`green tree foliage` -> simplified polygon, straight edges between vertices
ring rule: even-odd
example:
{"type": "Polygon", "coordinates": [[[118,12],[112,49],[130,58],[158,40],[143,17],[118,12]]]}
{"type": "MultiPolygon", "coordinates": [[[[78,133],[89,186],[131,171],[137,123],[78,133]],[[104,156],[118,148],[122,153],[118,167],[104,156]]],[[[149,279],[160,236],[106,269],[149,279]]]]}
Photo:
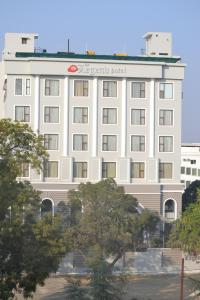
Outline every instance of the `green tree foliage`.
{"type": "Polygon", "coordinates": [[[99,300],[120,300],[123,294],[126,277],[122,275],[120,276],[113,276],[111,269],[107,261],[99,260],[93,265],[93,271],[91,283],[91,288],[90,292],[92,297],[92,299],[99,300]]]}
{"type": "Polygon", "coordinates": [[[186,188],[182,196],[182,209],[184,212],[191,203],[195,203],[197,200],[197,191],[200,187],[200,180],[195,180],[186,188]]]}
{"type": "Polygon", "coordinates": [[[119,289],[115,289],[118,286],[122,292],[121,286],[115,282],[116,277],[112,273],[117,262],[127,250],[138,249],[144,242],[144,233],[149,237],[155,230],[158,224],[159,219],[157,215],[146,210],[141,213],[138,212],[138,204],[136,199],[131,195],[125,193],[123,187],[117,185],[113,179],[107,179],[94,184],[90,183],[80,184],[77,191],[70,191],[68,195],[70,208],[72,213],[70,226],[66,229],[66,240],[70,245],[71,249],[80,253],[84,256],[86,265],[92,270],[91,290],[90,294],[94,300],[115,300],[120,299],[119,289]]]}
{"type": "Polygon", "coordinates": [[[89,290],[88,286],[84,286],[81,282],[81,280],[72,278],[73,279],[68,280],[68,284],[66,292],[66,300],[88,300],[92,299],[89,294],[89,290]]]}
{"type": "Polygon", "coordinates": [[[20,175],[20,166],[21,162],[30,162],[31,166],[37,169],[41,169],[41,162],[48,157],[47,153],[44,148],[43,144],[43,137],[40,135],[34,133],[30,127],[26,124],[18,122],[13,122],[8,119],[2,119],[0,122],[0,157],[9,163],[10,167],[13,165],[15,167],[12,171],[14,172],[15,176],[20,175]]]}
{"type": "MultiPolygon", "coordinates": [[[[177,247],[183,250],[184,251],[191,253],[200,253],[200,200],[195,203],[190,205],[187,209],[183,214],[181,218],[175,222],[172,232],[171,232],[169,244],[170,246],[177,247]]],[[[199,194],[199,189],[198,191],[198,196],[199,194]]]]}
{"type": "Polygon", "coordinates": [[[78,191],[69,191],[69,197],[73,213],[72,225],[67,232],[68,238],[66,239],[71,241],[73,250],[82,251],[83,255],[89,254],[87,258],[89,261],[91,257],[91,253],[95,252],[95,257],[107,257],[110,255],[115,255],[113,262],[113,264],[120,258],[122,254],[127,248],[131,241],[131,234],[130,229],[132,222],[137,214],[136,205],[137,207],[137,201],[130,195],[126,195],[124,192],[123,187],[119,187],[111,178],[94,184],[88,183],[79,185],[78,191]]]}
{"type": "Polygon", "coordinates": [[[40,193],[34,190],[30,183],[26,182],[19,182],[16,176],[20,176],[21,168],[21,163],[25,161],[29,163],[38,170],[41,168],[43,160],[47,158],[43,143],[42,137],[35,134],[32,131],[27,125],[12,122],[8,120],[1,120],[0,123],[0,217],[0,299],[10,299],[14,297],[15,291],[21,291],[25,297],[29,296],[36,288],[36,284],[42,284],[49,273],[57,269],[61,256],[64,252],[63,241],[60,231],[60,225],[57,219],[52,221],[52,217],[47,216],[41,220],[39,212],[40,210],[40,193]]]}

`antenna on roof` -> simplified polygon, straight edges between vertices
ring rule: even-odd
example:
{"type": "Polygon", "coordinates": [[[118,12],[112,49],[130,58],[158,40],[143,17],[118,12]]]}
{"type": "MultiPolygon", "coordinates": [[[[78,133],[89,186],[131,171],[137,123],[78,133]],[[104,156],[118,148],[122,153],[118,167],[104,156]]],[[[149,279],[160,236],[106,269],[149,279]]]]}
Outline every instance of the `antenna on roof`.
{"type": "Polygon", "coordinates": [[[87,42],[85,42],[85,51],[86,53],[88,49],[87,42]]]}
{"type": "Polygon", "coordinates": [[[68,37],[68,54],[70,51],[70,41],[68,37]]]}

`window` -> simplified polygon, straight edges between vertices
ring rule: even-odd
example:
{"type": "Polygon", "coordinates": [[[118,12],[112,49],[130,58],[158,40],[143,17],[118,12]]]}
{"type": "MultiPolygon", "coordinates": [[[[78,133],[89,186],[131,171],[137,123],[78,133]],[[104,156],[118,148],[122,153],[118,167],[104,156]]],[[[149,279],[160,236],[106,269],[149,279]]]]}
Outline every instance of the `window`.
{"type": "Polygon", "coordinates": [[[50,150],[58,150],[58,134],[44,134],[44,143],[45,149],[50,150]]]}
{"type": "Polygon", "coordinates": [[[192,176],[196,176],[197,174],[197,169],[196,168],[192,168],[192,176]]]}
{"type": "Polygon", "coordinates": [[[159,163],[159,175],[160,179],[171,179],[172,177],[172,163],[159,163]]]}
{"type": "Polygon", "coordinates": [[[103,124],[116,124],[117,122],[117,109],[115,108],[103,108],[103,124]]]}
{"type": "Polygon", "coordinates": [[[74,134],[73,137],[73,150],[78,151],[87,151],[88,149],[88,136],[84,134],[74,134]]]}
{"type": "Polygon", "coordinates": [[[145,82],[132,82],[131,89],[131,97],[134,98],[145,98],[145,82]]]}
{"type": "Polygon", "coordinates": [[[172,152],[173,150],[173,137],[169,136],[160,136],[159,139],[159,152],[172,152]]]}
{"type": "Polygon", "coordinates": [[[191,168],[187,167],[186,170],[186,175],[191,175],[191,168]]]}
{"type": "Polygon", "coordinates": [[[181,167],[181,174],[185,174],[185,167],[181,167]]]}
{"type": "Polygon", "coordinates": [[[191,162],[190,160],[191,164],[196,164],[196,160],[191,160],[191,162]]]}
{"type": "Polygon", "coordinates": [[[145,123],[145,110],[143,109],[131,109],[131,124],[134,125],[144,125],[145,123]]]}
{"type": "Polygon", "coordinates": [[[26,79],[26,83],[25,90],[27,96],[31,95],[30,94],[30,79],[26,79]]]}
{"type": "Polygon", "coordinates": [[[59,96],[59,80],[49,79],[45,79],[45,96],[59,96]]]}
{"type": "Polygon", "coordinates": [[[15,95],[20,96],[22,95],[22,79],[21,78],[17,78],[16,80],[15,78],[15,95]]]}
{"type": "Polygon", "coordinates": [[[58,162],[56,161],[45,161],[44,166],[44,177],[58,177],[58,162]]]}
{"type": "Polygon", "coordinates": [[[52,217],[54,215],[54,211],[52,201],[49,199],[44,199],[43,201],[42,199],[41,208],[41,217],[43,218],[45,215],[50,214],[51,214],[52,217]]]}
{"type": "Polygon", "coordinates": [[[86,80],[74,80],[74,96],[88,96],[88,81],[86,80]]]}
{"type": "Polygon", "coordinates": [[[76,178],[87,178],[87,162],[74,162],[73,165],[73,177],[76,178]]]}
{"type": "Polygon", "coordinates": [[[166,201],[164,207],[164,215],[166,219],[171,220],[169,219],[174,220],[175,218],[175,205],[174,200],[170,199],[166,201]]]}
{"type": "Polygon", "coordinates": [[[175,211],[175,207],[174,202],[172,199],[170,199],[166,201],[165,204],[165,212],[174,212],[175,211]]]}
{"type": "Polygon", "coordinates": [[[117,82],[115,81],[103,81],[103,97],[117,97],[117,82]]]}
{"type": "Polygon", "coordinates": [[[159,90],[160,99],[172,99],[173,97],[173,84],[171,83],[160,83],[160,92],[159,90]]]}
{"type": "Polygon", "coordinates": [[[159,115],[159,125],[173,125],[173,110],[160,110],[159,115]]]}
{"type": "Polygon", "coordinates": [[[21,164],[21,177],[29,177],[29,163],[25,162],[21,164]]]}
{"type": "Polygon", "coordinates": [[[44,109],[44,122],[47,123],[59,123],[59,107],[52,107],[54,106],[50,107],[46,106],[44,109]]]}
{"type": "Polygon", "coordinates": [[[186,188],[188,188],[191,182],[192,181],[186,181],[186,188]]]}
{"type": "Polygon", "coordinates": [[[102,178],[115,178],[116,176],[116,163],[114,162],[103,162],[102,165],[102,178]]]}
{"type": "Polygon", "coordinates": [[[74,107],[74,118],[73,122],[76,123],[88,123],[88,108],[86,107],[74,107]]]}
{"type": "Polygon", "coordinates": [[[200,178],[200,169],[198,169],[198,175],[200,178]]]}
{"type": "Polygon", "coordinates": [[[21,39],[22,43],[23,44],[27,44],[28,38],[23,38],[21,39]]]}
{"type": "Polygon", "coordinates": [[[145,151],[145,136],[133,135],[131,137],[131,151],[145,151]]]}
{"type": "Polygon", "coordinates": [[[115,135],[103,135],[102,138],[102,150],[105,151],[116,151],[117,145],[117,136],[115,135]]]}
{"type": "Polygon", "coordinates": [[[131,165],[131,178],[144,178],[144,162],[132,162],[131,165]]]}
{"type": "Polygon", "coordinates": [[[30,122],[30,106],[16,106],[15,109],[15,120],[21,122],[30,122]]]}

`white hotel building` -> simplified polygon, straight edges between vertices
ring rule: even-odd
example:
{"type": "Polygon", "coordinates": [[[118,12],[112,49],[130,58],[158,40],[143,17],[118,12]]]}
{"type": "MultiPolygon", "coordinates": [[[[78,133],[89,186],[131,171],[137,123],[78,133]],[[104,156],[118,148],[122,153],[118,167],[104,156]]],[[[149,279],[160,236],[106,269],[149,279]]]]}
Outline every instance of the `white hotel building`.
{"type": "Polygon", "coordinates": [[[146,46],[146,55],[135,56],[117,55],[97,55],[91,51],[86,54],[76,54],[68,52],[49,53],[45,51],[41,53],[35,52],[35,34],[9,33],[5,34],[5,45],[0,66],[0,117],[26,122],[37,132],[38,131],[45,136],[45,145],[49,153],[49,162],[45,165],[44,172],[39,175],[24,163],[23,177],[31,182],[34,187],[42,191],[42,199],[50,199],[54,209],[58,202],[67,200],[67,190],[75,189],[80,182],[96,182],[104,178],[113,177],[119,185],[123,185],[126,192],[134,195],[142,206],[158,211],[161,216],[172,219],[177,218],[181,211],[181,198],[183,187],[180,181],[181,141],[181,118],[182,84],[185,66],[179,57],[172,56],[171,45],[171,33],[149,33],[145,34],[146,46]]]}

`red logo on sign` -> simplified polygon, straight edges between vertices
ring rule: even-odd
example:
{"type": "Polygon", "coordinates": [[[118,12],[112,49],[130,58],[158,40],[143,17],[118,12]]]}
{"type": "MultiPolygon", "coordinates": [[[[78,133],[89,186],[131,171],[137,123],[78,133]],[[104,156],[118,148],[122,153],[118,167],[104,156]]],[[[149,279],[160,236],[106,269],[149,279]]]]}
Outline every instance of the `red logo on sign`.
{"type": "Polygon", "coordinates": [[[70,65],[68,68],[68,72],[76,72],[78,69],[79,68],[75,65],[70,65]]]}

